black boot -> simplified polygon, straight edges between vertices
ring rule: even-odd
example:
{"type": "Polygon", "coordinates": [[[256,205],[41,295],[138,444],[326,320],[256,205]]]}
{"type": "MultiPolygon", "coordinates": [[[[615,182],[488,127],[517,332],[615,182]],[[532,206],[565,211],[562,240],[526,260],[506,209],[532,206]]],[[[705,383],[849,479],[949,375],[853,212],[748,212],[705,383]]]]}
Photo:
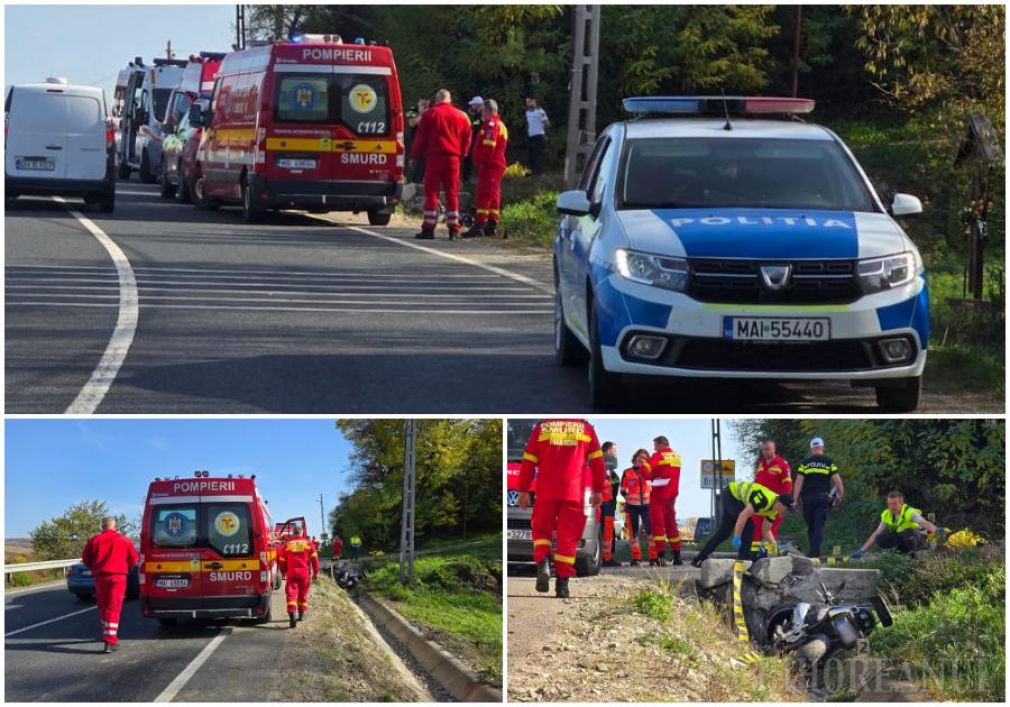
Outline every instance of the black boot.
{"type": "Polygon", "coordinates": [[[434,229],[427,229],[423,228],[419,233],[415,234],[416,239],[430,240],[434,240],[434,229]]]}
{"type": "Polygon", "coordinates": [[[104,653],[109,654],[113,652],[113,644],[109,643],[110,642],[105,642],[104,647],[104,653]]]}
{"type": "Polygon", "coordinates": [[[640,561],[636,559],[632,559],[634,560],[631,560],[630,565],[632,567],[640,567],[640,561]]]}
{"type": "Polygon", "coordinates": [[[449,237],[448,235],[450,241],[455,241],[459,237],[460,231],[458,227],[455,229],[450,229],[449,232],[449,237]]]}
{"type": "Polygon", "coordinates": [[[681,557],[681,550],[673,550],[673,566],[682,566],[683,564],[681,557]]]}
{"type": "Polygon", "coordinates": [[[296,615],[293,613],[289,613],[289,628],[293,628],[296,627],[297,623],[296,615]]]}
{"type": "Polygon", "coordinates": [[[487,237],[492,237],[496,235],[496,230],[497,222],[488,220],[490,221],[485,222],[483,230],[483,235],[487,237]]]}
{"type": "Polygon", "coordinates": [[[480,225],[475,223],[467,230],[460,235],[464,239],[469,239],[481,236],[482,234],[480,225]]]}
{"type": "Polygon", "coordinates": [[[305,612],[303,611],[299,611],[298,614],[298,621],[302,621],[303,620],[305,616],[305,612]]]}
{"type": "Polygon", "coordinates": [[[701,556],[696,556],[690,563],[692,567],[700,569],[703,563],[701,556]]]}
{"type": "Polygon", "coordinates": [[[550,559],[545,559],[537,565],[537,573],[535,589],[539,592],[544,593],[549,592],[550,572],[550,559]]]}
{"type": "Polygon", "coordinates": [[[556,581],[555,593],[557,598],[566,599],[570,597],[569,586],[568,587],[569,578],[558,578],[556,581]]]}
{"type": "Polygon", "coordinates": [[[649,563],[649,567],[657,567],[658,565],[658,560],[654,559],[650,559],[648,565],[649,563]]]}

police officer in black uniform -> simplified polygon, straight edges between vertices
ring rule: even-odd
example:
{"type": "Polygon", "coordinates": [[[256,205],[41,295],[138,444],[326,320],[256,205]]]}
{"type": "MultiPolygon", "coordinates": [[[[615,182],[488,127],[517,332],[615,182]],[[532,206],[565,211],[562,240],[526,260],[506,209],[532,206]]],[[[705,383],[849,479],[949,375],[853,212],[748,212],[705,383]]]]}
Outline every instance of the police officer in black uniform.
{"type": "Polygon", "coordinates": [[[824,454],[824,440],[816,436],[810,442],[811,455],[806,458],[797,469],[797,476],[794,486],[794,497],[799,499],[804,517],[808,527],[808,558],[820,558],[825,526],[829,511],[841,502],[844,492],[844,488],[838,468],[832,459],[824,454]]]}

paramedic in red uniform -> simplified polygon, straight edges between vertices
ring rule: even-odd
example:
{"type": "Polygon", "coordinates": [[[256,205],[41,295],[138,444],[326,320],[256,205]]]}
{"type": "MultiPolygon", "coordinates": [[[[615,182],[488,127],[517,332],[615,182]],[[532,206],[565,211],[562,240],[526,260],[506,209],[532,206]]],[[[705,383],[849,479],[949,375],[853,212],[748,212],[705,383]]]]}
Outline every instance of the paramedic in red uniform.
{"type": "Polygon", "coordinates": [[[488,100],[483,103],[484,120],[476,139],[473,156],[474,164],[478,169],[476,194],[475,198],[476,220],[474,226],[463,234],[464,238],[495,235],[497,225],[500,220],[501,198],[501,183],[507,166],[506,151],[508,140],[508,130],[498,114],[498,106],[495,100],[488,100]]]}
{"type": "Polygon", "coordinates": [[[530,489],[536,469],[536,496],[531,522],[535,562],[537,566],[536,591],[549,592],[551,544],[556,532],[557,544],[554,556],[554,570],[557,578],[555,592],[558,598],[569,598],[569,578],[575,575],[576,548],[585,526],[586,518],[584,511],[587,463],[591,471],[590,503],[594,508],[600,505],[605,483],[603,455],[595,430],[588,422],[578,419],[552,419],[541,421],[535,426],[526,445],[520,470],[518,506],[525,509],[530,505],[530,489]]]}
{"type": "Polygon", "coordinates": [[[411,168],[421,158],[425,159],[423,220],[422,229],[415,237],[421,239],[433,239],[437,220],[440,188],[444,189],[446,198],[446,223],[448,227],[450,241],[461,231],[459,208],[460,170],[462,160],[469,151],[471,140],[471,126],[467,114],[452,105],[450,91],[443,89],[436,94],[435,105],[423,113],[419,119],[411,154],[411,168]]]}
{"type": "Polygon", "coordinates": [[[103,517],[102,522],[103,532],[90,538],[82,554],[82,563],[90,569],[94,577],[96,592],[96,601],[102,627],[102,639],[105,644],[104,653],[110,653],[115,650],[118,644],[118,631],[120,616],[126,591],[128,570],[139,562],[139,556],[133,542],[116,530],[116,520],[112,517],[103,517]]]}
{"type": "MultiPolygon", "coordinates": [[[[754,481],[778,495],[792,495],[792,481],[790,464],[777,454],[776,443],[771,440],[763,440],[761,450],[761,455],[755,472],[754,481]]],[[[756,556],[761,548],[764,519],[759,516],[754,516],[753,521],[755,531],[752,542],[752,556],[756,556]]],[[[779,514],[771,525],[772,534],[777,542],[779,529],[784,516],[779,514]]],[[[767,548],[769,554],[778,548],[767,548]]]]}
{"type": "MultiPolygon", "coordinates": [[[[679,490],[681,463],[680,455],[671,448],[666,436],[658,436],[653,440],[655,452],[649,462],[650,469],[647,476],[651,484],[650,519],[652,538],[657,556],[656,565],[666,566],[664,552],[667,546],[671,549],[673,565],[681,565],[681,544],[676,520],[675,505],[679,490]]],[[[650,565],[654,564],[650,557],[650,565]]]]}
{"type": "Polygon", "coordinates": [[[289,538],[282,547],[278,555],[278,560],[281,572],[286,580],[285,591],[290,628],[296,627],[296,608],[298,621],[302,620],[308,609],[308,599],[310,584],[310,573],[312,582],[318,579],[320,568],[318,555],[312,542],[302,528],[302,534],[298,537],[289,538]]]}
{"type": "Polygon", "coordinates": [[[338,560],[341,558],[343,546],[343,542],[339,535],[335,535],[332,546],[332,556],[334,560],[338,560]]]}

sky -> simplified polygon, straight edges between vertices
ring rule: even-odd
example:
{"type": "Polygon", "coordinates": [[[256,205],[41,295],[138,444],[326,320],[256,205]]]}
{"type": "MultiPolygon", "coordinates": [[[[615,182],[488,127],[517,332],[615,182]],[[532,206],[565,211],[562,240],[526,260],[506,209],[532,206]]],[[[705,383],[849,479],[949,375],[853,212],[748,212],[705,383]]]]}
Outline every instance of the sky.
{"type": "Polygon", "coordinates": [[[138,5],[5,5],[4,56],[4,85],[42,81],[51,76],[66,77],[70,83],[98,86],[104,89],[110,102],[118,72],[138,55],[150,66],[152,58],[165,56],[166,43],[170,39],[176,58],[184,58],[202,51],[230,51],[235,39],[234,21],[235,5],[138,5]]]}
{"type": "Polygon", "coordinates": [[[58,516],[77,502],[96,499],[106,501],[113,513],[123,513],[140,520],[149,482],[156,477],[192,477],[195,470],[209,470],[212,476],[232,474],[257,475],[257,484],[275,522],[305,515],[311,535],[319,535],[321,522],[318,498],[322,492],[327,515],[336,504],[340,493],[348,490],[349,455],[354,449],[330,420],[32,420],[7,420],[5,427],[5,537],[22,537],[43,520],[58,516]]]}

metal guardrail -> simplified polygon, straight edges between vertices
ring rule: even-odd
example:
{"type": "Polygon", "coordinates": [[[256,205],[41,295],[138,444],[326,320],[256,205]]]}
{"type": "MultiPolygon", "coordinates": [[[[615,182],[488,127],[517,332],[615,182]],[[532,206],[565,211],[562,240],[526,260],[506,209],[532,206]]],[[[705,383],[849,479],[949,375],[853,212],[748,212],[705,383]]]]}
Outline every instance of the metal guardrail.
{"type": "Polygon", "coordinates": [[[64,568],[72,566],[81,562],[80,558],[65,560],[56,560],[37,562],[18,563],[11,565],[4,565],[4,573],[9,574],[15,572],[25,572],[41,570],[64,568]]]}
{"type": "MultiPolygon", "coordinates": [[[[501,542],[497,540],[490,541],[477,541],[425,550],[419,550],[415,552],[415,556],[420,556],[436,554],[477,546],[495,544],[501,542]]],[[[386,562],[390,561],[399,562],[399,556],[394,552],[387,553],[380,556],[362,556],[357,559],[353,559],[347,551],[340,558],[344,561],[355,563],[374,562],[386,562]]],[[[337,562],[331,558],[320,557],[321,567],[326,567],[330,564],[337,562]]]]}

